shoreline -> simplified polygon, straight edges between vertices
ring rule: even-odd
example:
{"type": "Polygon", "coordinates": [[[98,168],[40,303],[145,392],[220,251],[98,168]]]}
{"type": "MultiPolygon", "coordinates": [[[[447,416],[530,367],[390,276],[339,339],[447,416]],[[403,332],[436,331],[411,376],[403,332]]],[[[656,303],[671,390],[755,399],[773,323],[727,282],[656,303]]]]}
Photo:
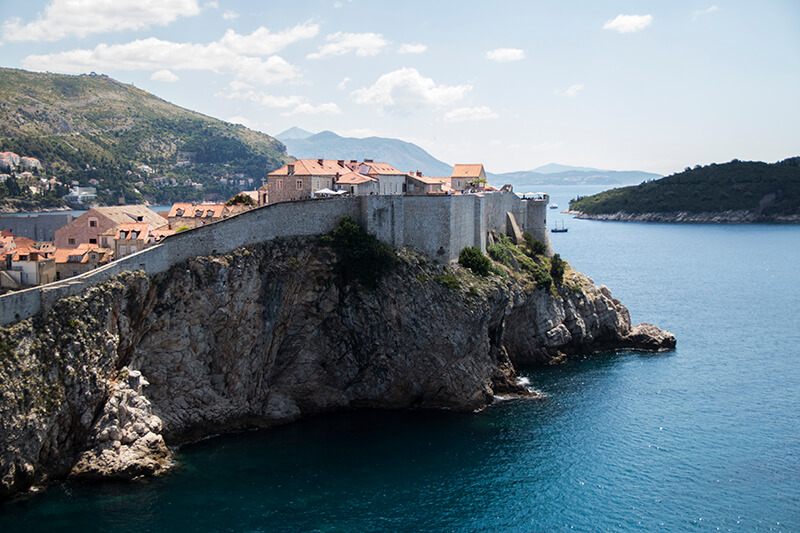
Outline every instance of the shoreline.
{"type": "Polygon", "coordinates": [[[780,224],[800,224],[800,215],[789,215],[767,216],[744,210],[696,213],[682,212],[666,212],[632,213],[623,212],[592,214],[574,210],[565,210],[560,213],[572,215],[579,219],[607,221],[640,222],[671,223],[698,224],[761,224],[765,223],[780,224]]]}

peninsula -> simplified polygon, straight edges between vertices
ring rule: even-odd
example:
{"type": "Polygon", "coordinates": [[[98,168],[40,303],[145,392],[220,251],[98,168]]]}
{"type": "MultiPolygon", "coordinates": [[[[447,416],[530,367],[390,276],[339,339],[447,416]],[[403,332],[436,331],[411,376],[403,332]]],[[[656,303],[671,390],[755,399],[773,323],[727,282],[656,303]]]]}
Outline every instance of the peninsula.
{"type": "Polygon", "coordinates": [[[744,223],[763,222],[800,223],[800,156],[774,163],[733,161],[720,165],[697,166],[661,179],[645,182],[637,186],[612,189],[594,195],[571,200],[568,212],[580,218],[625,221],[714,223],[744,223]]]}
{"type": "Polygon", "coordinates": [[[558,363],[571,355],[622,349],[667,350],[675,347],[675,336],[649,324],[632,325],[627,309],[604,288],[573,270],[550,251],[544,219],[548,198],[523,200],[508,191],[481,195],[371,196],[277,203],[164,238],[161,243],[80,277],[0,297],[3,309],[0,348],[0,491],[5,497],[63,477],[131,478],[160,474],[171,466],[173,445],[225,431],[287,423],[309,415],[355,408],[443,408],[474,411],[491,403],[497,395],[535,396],[517,382],[515,369],[520,365],[558,363]],[[428,232],[425,216],[440,221],[437,232],[428,232]]]}

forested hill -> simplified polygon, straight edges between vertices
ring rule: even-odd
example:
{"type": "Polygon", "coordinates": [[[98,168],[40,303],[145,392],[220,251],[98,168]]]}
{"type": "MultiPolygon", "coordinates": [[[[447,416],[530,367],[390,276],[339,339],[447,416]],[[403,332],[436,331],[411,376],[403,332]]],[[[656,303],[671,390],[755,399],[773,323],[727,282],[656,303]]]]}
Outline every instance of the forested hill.
{"type": "Polygon", "coordinates": [[[91,178],[100,181],[99,192],[110,190],[113,198],[121,192],[131,201],[142,195],[156,201],[202,195],[228,195],[227,180],[220,182],[219,177],[242,175],[253,178],[257,185],[267,173],[288,162],[285,146],[270,136],[228,123],[179,107],[135,87],[102,75],[67,75],[36,73],[13,69],[0,69],[0,150],[40,159],[45,173],[67,183],[74,180],[84,186],[91,178]],[[173,177],[180,184],[176,187],[156,187],[148,178],[163,177],[168,184],[173,177]],[[140,165],[149,165],[148,175],[132,176],[140,165]],[[204,186],[183,186],[187,180],[204,186]],[[144,183],[136,188],[141,194],[136,193],[133,186],[135,182],[144,183]]]}
{"type": "MultiPolygon", "coordinates": [[[[645,219],[640,217],[626,215],[687,213],[692,214],[709,214],[734,211],[747,213],[744,221],[755,220],[759,221],[800,219],[800,157],[795,157],[772,164],[734,160],[728,163],[697,167],[657,180],[646,182],[636,186],[613,189],[570,201],[570,210],[580,212],[591,218],[613,218],[607,215],[619,214],[616,219],[625,220],[645,219]]],[[[669,217],[651,219],[669,221],[669,217]]]]}

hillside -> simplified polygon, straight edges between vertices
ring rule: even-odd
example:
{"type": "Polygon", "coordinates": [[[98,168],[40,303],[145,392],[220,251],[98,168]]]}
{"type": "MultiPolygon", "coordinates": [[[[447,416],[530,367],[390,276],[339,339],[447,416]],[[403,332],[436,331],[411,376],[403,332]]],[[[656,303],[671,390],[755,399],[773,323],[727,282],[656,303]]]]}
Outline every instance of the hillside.
{"type": "Polygon", "coordinates": [[[452,166],[438,160],[419,147],[411,143],[396,139],[379,137],[357,138],[342,137],[330,131],[326,131],[302,138],[303,130],[293,128],[277,136],[285,143],[289,153],[297,158],[354,159],[361,160],[366,158],[388,163],[403,172],[420,170],[427,176],[451,176],[452,166]]]}
{"type": "MultiPolygon", "coordinates": [[[[121,192],[130,201],[147,199],[157,202],[212,196],[226,197],[240,189],[218,179],[224,177],[253,178],[256,187],[267,173],[288,161],[284,145],[270,136],[228,123],[179,107],[135,87],[101,75],[67,75],[35,73],[12,69],[0,69],[0,151],[11,151],[20,155],[39,159],[43,166],[41,175],[54,176],[66,184],[74,180],[85,186],[92,179],[97,179],[100,200],[115,201],[121,192]],[[152,171],[135,173],[140,165],[148,165],[152,171]],[[164,182],[169,183],[173,177],[178,186],[160,186],[164,182]]],[[[7,198],[9,191],[0,191],[0,196],[7,198]]]]}
{"type": "Polygon", "coordinates": [[[578,212],[590,218],[599,218],[623,220],[684,220],[701,221],[705,218],[721,221],[772,221],[800,219],[800,156],[771,164],[734,160],[728,163],[695,168],[660,179],[635,186],[608,190],[595,195],[576,199],[570,202],[570,210],[578,212]],[[735,214],[720,219],[719,214],[729,212],[735,214]]]}

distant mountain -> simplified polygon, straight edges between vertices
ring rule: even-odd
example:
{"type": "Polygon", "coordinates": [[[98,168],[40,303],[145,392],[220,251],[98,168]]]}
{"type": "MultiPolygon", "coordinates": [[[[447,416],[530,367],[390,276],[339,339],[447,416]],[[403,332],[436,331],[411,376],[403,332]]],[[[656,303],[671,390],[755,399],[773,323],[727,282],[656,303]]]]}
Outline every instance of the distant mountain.
{"type": "Polygon", "coordinates": [[[325,131],[303,138],[288,138],[285,134],[296,135],[295,130],[304,131],[293,127],[278,136],[285,144],[290,155],[298,158],[355,159],[359,160],[368,159],[387,163],[404,172],[421,170],[426,176],[450,176],[453,167],[435,158],[421,148],[411,143],[396,139],[379,137],[357,138],[342,137],[330,131],[325,131]]]}
{"type": "Polygon", "coordinates": [[[608,215],[623,213],[628,215],[689,213],[694,214],[740,211],[750,213],[743,221],[800,221],[800,156],[771,164],[734,160],[728,163],[700,166],[660,179],[634,186],[613,189],[589,196],[570,201],[570,209],[589,215],[608,215]]]}
{"type": "MultiPolygon", "coordinates": [[[[0,68],[0,150],[40,159],[43,175],[55,176],[64,183],[75,181],[84,186],[97,179],[98,198],[102,201],[115,204],[121,194],[128,202],[147,201],[165,203],[180,199],[227,199],[237,191],[219,177],[253,178],[256,187],[267,173],[289,161],[284,145],[270,136],[179,107],[133,86],[124,84],[104,75],[65,75],[0,68]],[[164,187],[159,184],[174,178],[178,186],[164,187]],[[143,164],[150,168],[146,172],[138,170],[143,164]],[[159,182],[153,180],[157,175],[164,179],[159,182]]],[[[8,187],[0,187],[0,199],[16,197],[8,187]]],[[[20,187],[24,196],[29,196],[27,187],[20,187]]],[[[37,198],[23,198],[35,202],[37,198]]]]}
{"type": "Polygon", "coordinates": [[[554,163],[550,163],[533,169],[533,172],[541,174],[553,174],[571,171],[598,172],[606,172],[608,171],[589,167],[583,167],[564,165],[554,163]]]}
{"type": "Polygon", "coordinates": [[[661,175],[642,171],[619,171],[592,169],[585,167],[571,167],[554,164],[550,164],[531,171],[522,171],[499,174],[487,174],[488,181],[495,186],[501,186],[505,184],[511,184],[518,189],[535,186],[556,185],[623,185],[643,182],[661,177],[661,175]],[[542,168],[546,172],[541,172],[542,168]]]}
{"type": "Polygon", "coordinates": [[[305,139],[315,134],[312,133],[297,127],[292,127],[279,134],[274,137],[282,142],[288,140],[292,140],[305,139]]]}

